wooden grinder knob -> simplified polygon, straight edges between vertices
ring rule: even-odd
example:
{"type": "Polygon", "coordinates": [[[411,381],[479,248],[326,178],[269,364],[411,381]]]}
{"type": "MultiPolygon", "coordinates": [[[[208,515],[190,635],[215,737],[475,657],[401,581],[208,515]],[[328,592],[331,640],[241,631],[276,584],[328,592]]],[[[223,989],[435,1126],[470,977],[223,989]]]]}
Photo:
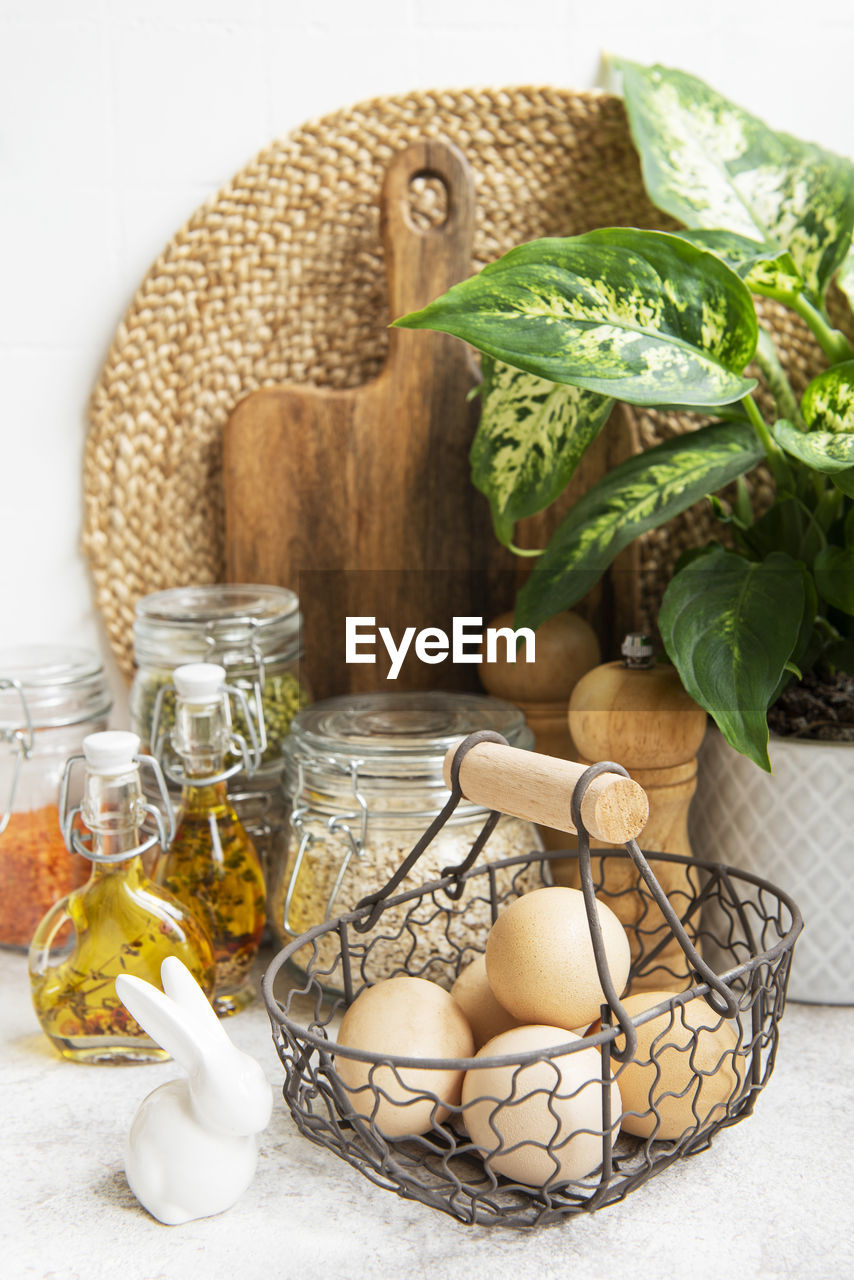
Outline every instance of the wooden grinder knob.
{"type": "MultiPolygon", "coordinates": [[[[570,812],[573,789],[586,769],[585,765],[492,742],[479,742],[466,753],[460,764],[459,782],[464,797],[472,803],[516,817],[571,833],[576,831],[570,812]]],[[[615,773],[605,773],[592,780],[580,804],[582,820],[590,835],[597,839],[618,844],[636,838],[647,822],[649,810],[646,794],[639,783],[615,773]]],[[[443,774],[447,786],[451,787],[451,768],[457,748],[457,744],[449,748],[444,761],[443,774]]]]}
{"type": "MultiPolygon", "coordinates": [[[[675,668],[651,661],[646,665],[631,666],[624,661],[609,662],[588,672],[575,684],[569,703],[569,727],[580,757],[589,760],[607,759],[617,761],[630,772],[668,770],[689,766],[693,775],[696,771],[696,757],[706,729],[706,714],[685,691],[675,668]]],[[[644,785],[653,784],[652,776],[643,778],[644,785]]]]}

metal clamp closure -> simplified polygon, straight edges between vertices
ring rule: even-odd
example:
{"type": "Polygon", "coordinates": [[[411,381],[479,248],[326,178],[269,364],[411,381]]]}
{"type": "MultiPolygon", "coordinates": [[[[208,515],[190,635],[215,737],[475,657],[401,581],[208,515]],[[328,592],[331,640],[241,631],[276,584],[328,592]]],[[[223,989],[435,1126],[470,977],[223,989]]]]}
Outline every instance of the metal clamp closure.
{"type": "MultiPolygon", "coordinates": [[[[488,741],[508,745],[507,741],[502,735],[490,730],[480,730],[469,735],[459,744],[451,764],[451,792],[449,799],[397,870],[383,887],[360,900],[355,907],[357,912],[368,906],[372,909],[363,917],[352,921],[352,927],[358,932],[367,932],[374,924],[383,910],[383,902],[403,880],[448,820],[463,797],[459,776],[462,761],[467,752],[480,743],[488,741]]],[[[454,883],[445,887],[446,894],[455,901],[463,892],[463,876],[472,866],[501,816],[500,811],[491,811],[465,859],[459,866],[442,869],[442,879],[454,875],[454,883]]]]}
{"type": "Polygon", "coordinates": [[[232,729],[225,751],[240,757],[235,763],[214,774],[202,777],[187,775],[176,762],[180,758],[170,742],[168,730],[160,731],[160,720],[165,696],[170,693],[175,695],[174,684],[163,685],[157,692],[153,713],[151,734],[154,753],[168,779],[179,786],[205,787],[224,781],[243,771],[248,778],[256,773],[261,764],[263,754],[268,746],[262,706],[260,685],[256,682],[252,685],[256,712],[253,718],[245,692],[237,686],[225,684],[222,691],[235,700],[244,718],[250,740],[248,745],[245,736],[232,729]]]}
{"type": "MultiPolygon", "coordinates": [[[[255,678],[251,681],[258,741],[258,761],[267,748],[268,740],[262,698],[262,694],[266,680],[266,663],[257,635],[262,622],[251,614],[230,619],[231,625],[246,626],[248,641],[248,650],[237,649],[236,654],[240,659],[246,659],[246,665],[255,665],[255,678]]],[[[204,641],[207,652],[203,661],[212,663],[217,662],[224,666],[226,654],[219,637],[207,630],[204,634],[204,641]]],[[[245,711],[250,737],[254,739],[251,718],[245,711]]],[[[226,685],[227,691],[232,691],[232,686],[226,685]]],[[[241,689],[240,696],[245,696],[241,689]]],[[[236,652],[232,650],[232,657],[236,652]]]]}
{"type": "MultiPolygon", "coordinates": [[[[359,767],[363,762],[357,758],[348,762],[347,770],[350,776],[353,794],[358,806],[358,813],[334,815],[326,821],[325,826],[328,833],[333,836],[343,833],[345,850],[326,904],[322,921],[313,923],[324,923],[331,918],[333,908],[352,858],[362,859],[367,839],[367,830],[369,811],[367,802],[359,787],[359,767]],[[355,836],[350,823],[356,818],[359,822],[359,834],[355,836]]],[[[282,925],[285,931],[292,936],[297,936],[300,930],[291,923],[290,915],[305,854],[318,837],[305,827],[304,818],[312,806],[304,804],[292,810],[289,824],[299,837],[299,842],[289,878],[284,900],[282,925]]],[[[302,795],[305,783],[303,763],[299,761],[296,794],[302,795]]]]}
{"type": "Polygon", "coordinates": [[[110,854],[98,852],[94,849],[92,837],[87,843],[81,833],[74,825],[76,817],[82,816],[82,806],[69,807],[69,793],[72,770],[76,763],[85,762],[85,755],[75,753],[66,760],[61,778],[59,802],[60,827],[68,852],[81,854],[90,861],[109,864],[124,861],[143,854],[159,844],[165,853],[175,836],[175,817],[162,769],[156,758],[142,753],[134,757],[137,764],[150,767],[153,771],[163,806],[162,810],[154,804],[143,802],[141,806],[142,811],[154,819],[156,831],[136,846],[110,854]]]}
{"type": "Polygon", "coordinates": [[[0,741],[12,744],[14,759],[8,797],[4,805],[0,810],[0,836],[4,832],[10,819],[22,761],[30,757],[34,744],[33,726],[27,702],[20,682],[12,678],[0,678],[0,690],[11,689],[17,691],[21,704],[25,729],[3,730],[0,734],[0,741]]]}

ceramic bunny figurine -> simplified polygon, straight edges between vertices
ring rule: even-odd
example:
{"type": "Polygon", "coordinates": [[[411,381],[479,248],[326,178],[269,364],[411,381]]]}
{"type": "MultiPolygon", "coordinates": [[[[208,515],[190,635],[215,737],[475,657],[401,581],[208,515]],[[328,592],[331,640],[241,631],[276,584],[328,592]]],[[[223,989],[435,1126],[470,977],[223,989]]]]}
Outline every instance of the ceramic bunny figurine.
{"type": "Polygon", "coordinates": [[[267,1126],[272,1112],[272,1091],[259,1063],[235,1047],[191,973],[176,956],[168,956],[161,965],[162,992],[150,983],[131,975],[119,975],[114,986],[121,1001],[145,1031],[186,1069],[188,1075],[160,1085],[143,1100],[133,1121],[126,1146],[125,1167],[129,1186],[142,1205],[162,1223],[174,1225],[219,1213],[234,1204],[252,1182],[257,1162],[257,1134],[267,1126]]]}

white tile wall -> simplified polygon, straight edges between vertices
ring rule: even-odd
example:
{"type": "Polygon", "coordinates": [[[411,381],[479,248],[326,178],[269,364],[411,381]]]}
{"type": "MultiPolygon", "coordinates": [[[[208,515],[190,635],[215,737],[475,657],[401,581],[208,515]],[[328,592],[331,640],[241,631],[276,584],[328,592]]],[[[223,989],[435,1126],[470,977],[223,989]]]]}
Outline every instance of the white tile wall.
{"type": "Polygon", "coordinates": [[[3,143],[3,179],[45,188],[86,183],[92,185],[103,179],[110,138],[108,84],[105,33],[93,17],[82,18],[93,6],[76,8],[74,21],[64,16],[45,21],[5,22],[0,29],[0,77],[3,83],[3,98],[8,110],[3,143]]]}
{"type": "Polygon", "coordinates": [[[854,9],[849,0],[820,0],[796,7],[781,0],[687,0],[680,4],[633,0],[416,0],[0,0],[0,381],[3,403],[0,446],[0,646],[51,638],[104,647],[78,542],[82,512],[80,471],[86,401],[118,321],[151,261],[193,210],[274,137],[308,119],[372,96],[426,87],[542,83],[586,88],[596,82],[602,49],[693,70],[774,124],[854,156],[854,114],[850,110],[849,70],[854,63],[854,9]]]}
{"type": "MultiPolygon", "coordinates": [[[[109,109],[112,123],[113,169],[121,189],[193,182],[215,187],[227,179],[264,140],[266,129],[266,60],[258,26],[190,21],[154,21],[150,20],[108,24],[108,49],[111,79],[109,109]]],[[[184,8],[181,2],[172,7],[177,14],[184,8]]]]}
{"type": "MultiPolygon", "coordinates": [[[[87,336],[103,339],[106,302],[113,297],[121,276],[116,248],[116,193],[113,189],[59,183],[52,187],[15,183],[3,190],[3,305],[0,314],[0,344],[13,350],[19,345],[59,346],[84,344],[87,336]]],[[[115,315],[114,302],[108,313],[115,315]]]]}

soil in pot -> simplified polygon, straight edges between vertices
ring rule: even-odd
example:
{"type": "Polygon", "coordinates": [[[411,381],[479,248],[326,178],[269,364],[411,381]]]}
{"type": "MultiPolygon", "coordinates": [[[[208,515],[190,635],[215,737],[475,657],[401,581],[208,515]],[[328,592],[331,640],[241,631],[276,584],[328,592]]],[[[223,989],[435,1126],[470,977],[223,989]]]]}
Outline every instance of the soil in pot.
{"type": "Polygon", "coordinates": [[[854,741],[854,676],[843,672],[832,676],[821,676],[809,671],[799,682],[788,687],[768,713],[769,729],[781,736],[826,741],[854,741]]]}

